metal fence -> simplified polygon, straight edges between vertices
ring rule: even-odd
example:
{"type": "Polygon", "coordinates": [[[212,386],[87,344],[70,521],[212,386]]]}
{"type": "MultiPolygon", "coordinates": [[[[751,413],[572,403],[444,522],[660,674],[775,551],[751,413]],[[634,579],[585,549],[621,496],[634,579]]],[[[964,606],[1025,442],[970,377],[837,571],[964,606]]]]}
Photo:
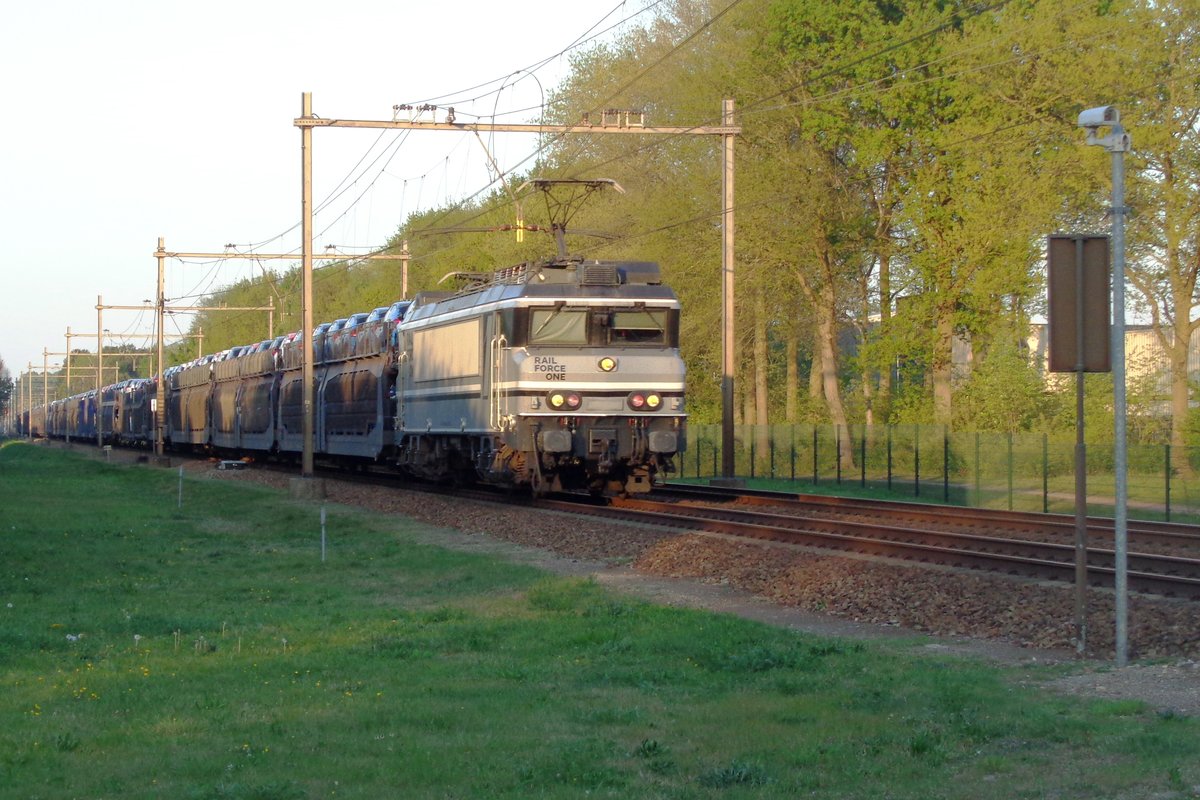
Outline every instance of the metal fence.
{"type": "MultiPolygon", "coordinates": [[[[798,424],[786,425],[738,426],[735,430],[735,476],[755,486],[800,491],[845,492],[967,506],[1073,514],[1075,498],[1074,440],[1038,434],[998,434],[954,431],[931,425],[871,427],[798,424]]],[[[1173,454],[1170,445],[1142,445],[1128,444],[1128,516],[1134,518],[1200,523],[1200,451],[1173,454]]],[[[721,477],[721,426],[690,424],[686,450],[677,461],[677,478],[702,480],[721,477]]],[[[1087,445],[1088,514],[1113,516],[1113,445],[1087,445]]]]}

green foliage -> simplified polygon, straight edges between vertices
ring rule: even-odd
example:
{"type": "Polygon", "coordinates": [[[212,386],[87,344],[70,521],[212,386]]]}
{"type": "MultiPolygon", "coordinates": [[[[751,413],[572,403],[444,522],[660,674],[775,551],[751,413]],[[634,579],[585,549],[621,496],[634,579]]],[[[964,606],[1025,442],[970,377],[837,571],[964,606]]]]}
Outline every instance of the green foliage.
{"type": "MultiPolygon", "coordinates": [[[[982,430],[1058,429],[1056,389],[1039,402],[1035,388],[1004,342],[1023,339],[1043,304],[1042,242],[1052,230],[1103,228],[1109,163],[1099,148],[1084,148],[1073,119],[1080,109],[1103,101],[1119,105],[1137,144],[1129,166],[1131,279],[1142,307],[1172,331],[1176,360],[1190,340],[1200,206],[1196,84],[1187,79],[1197,43],[1194,0],[1003,4],[983,10],[931,0],[820,2],[813,0],[670,0],[616,37],[571,54],[571,73],[550,94],[545,120],[565,124],[614,108],[641,109],[652,125],[706,125],[718,122],[722,97],[737,98],[736,250],[739,389],[767,394],[769,423],[784,420],[786,398],[805,397],[806,369],[826,347],[840,380],[791,416],[851,423],[865,418],[864,386],[874,392],[870,407],[893,421],[932,422],[982,430]],[[900,363],[907,372],[898,387],[889,386],[890,370],[900,363]],[[973,351],[970,366],[952,353],[966,341],[973,351]],[[1015,407],[1006,410],[987,387],[1001,388],[1015,407]],[[767,385],[753,385],[765,353],[767,385]],[[789,357],[781,343],[800,342],[801,351],[789,357]]],[[[681,338],[694,420],[720,419],[720,142],[714,137],[625,135],[552,138],[526,174],[509,176],[510,188],[531,177],[609,177],[627,190],[590,199],[570,221],[569,249],[584,257],[656,259],[683,302],[681,338]],[[591,238],[583,230],[606,232],[617,239],[591,238]]],[[[545,233],[497,232],[519,220],[547,227],[551,214],[537,194],[512,195],[498,189],[399,220],[388,246],[395,253],[406,239],[412,252],[410,290],[445,288],[442,277],[456,271],[486,271],[553,254],[555,245],[545,233]]],[[[316,271],[315,319],[329,320],[390,302],[398,297],[398,262],[336,263],[316,271]]],[[[278,297],[276,332],[298,328],[298,274],[259,276],[206,299],[231,305],[257,305],[278,297]]],[[[261,313],[201,315],[208,352],[265,337],[261,313]]],[[[1181,392],[1175,391],[1173,416],[1182,424],[1181,392]]],[[[180,345],[171,360],[190,358],[191,346],[180,345]]],[[[1162,425],[1138,418],[1146,436],[1162,425]]]]}
{"type": "Polygon", "coordinates": [[[973,429],[983,432],[1015,432],[1047,429],[1047,418],[1053,406],[1047,402],[1044,379],[1027,355],[1008,343],[998,345],[981,364],[970,372],[966,380],[958,387],[955,404],[956,428],[963,430],[973,429]]]}
{"type": "Polygon", "coordinates": [[[7,413],[14,389],[14,382],[10,373],[4,363],[3,359],[0,357],[0,417],[2,417],[7,413]]]}

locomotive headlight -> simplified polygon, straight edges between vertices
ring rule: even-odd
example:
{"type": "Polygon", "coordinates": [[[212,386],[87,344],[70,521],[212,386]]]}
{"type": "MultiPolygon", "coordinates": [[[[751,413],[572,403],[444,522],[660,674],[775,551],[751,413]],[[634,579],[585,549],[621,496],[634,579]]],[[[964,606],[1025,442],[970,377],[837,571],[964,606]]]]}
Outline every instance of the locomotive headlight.
{"type": "Polygon", "coordinates": [[[617,367],[617,360],[611,357],[605,356],[599,360],[598,365],[603,372],[612,372],[617,367]]]}
{"type": "Polygon", "coordinates": [[[663,397],[657,392],[642,392],[638,391],[630,394],[627,398],[627,403],[630,408],[635,411],[655,411],[662,407],[663,403],[663,397]]]}
{"type": "Polygon", "coordinates": [[[582,398],[577,392],[564,392],[556,391],[550,393],[547,398],[547,402],[550,407],[557,410],[565,408],[573,410],[579,408],[582,403],[582,398]]]}

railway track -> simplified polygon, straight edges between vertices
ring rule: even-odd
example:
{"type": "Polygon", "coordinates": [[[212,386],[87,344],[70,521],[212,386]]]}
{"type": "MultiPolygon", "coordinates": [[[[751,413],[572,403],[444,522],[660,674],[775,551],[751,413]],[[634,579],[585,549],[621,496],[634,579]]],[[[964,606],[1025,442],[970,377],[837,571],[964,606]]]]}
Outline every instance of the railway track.
{"type": "MultiPolygon", "coordinates": [[[[863,499],[740,489],[672,484],[656,489],[655,496],[677,500],[786,508],[796,513],[811,513],[842,518],[905,520],[921,525],[947,526],[957,530],[978,530],[1029,537],[1038,536],[1050,542],[1074,543],[1075,519],[1070,515],[969,508],[898,501],[868,501],[863,499]]],[[[1127,527],[1130,544],[1159,551],[1169,548],[1179,548],[1181,554],[1200,553],[1200,528],[1176,523],[1130,520],[1127,527]]],[[[1089,540],[1099,545],[1112,546],[1114,524],[1111,518],[1089,517],[1086,522],[1089,540]]]]}
{"type": "MultiPolygon", "coordinates": [[[[607,506],[572,496],[538,499],[535,507],[590,514],[690,531],[702,531],[875,556],[1073,583],[1075,574],[1075,546],[1063,540],[1063,521],[1050,515],[992,513],[982,510],[900,503],[878,503],[838,498],[780,495],[732,490],[698,491],[673,486],[648,498],[614,498],[607,506]]],[[[1130,549],[1127,568],[1129,591],[1200,600],[1200,542],[1194,529],[1153,524],[1131,530],[1131,543],[1169,545],[1171,553],[1130,549]],[[1180,548],[1191,549],[1191,554],[1179,554],[1180,548]]],[[[1114,585],[1115,557],[1112,548],[1090,543],[1087,552],[1089,585],[1110,588],[1114,585]]],[[[1094,528],[1101,537],[1105,534],[1103,523],[1094,528]]],[[[1068,532],[1074,537],[1072,519],[1068,532]]]]}
{"type": "MultiPolygon", "coordinates": [[[[405,488],[485,502],[518,505],[655,525],[682,531],[701,531],[895,559],[918,564],[933,564],[1018,576],[1073,582],[1075,574],[1074,521],[1071,517],[918,504],[710,487],[672,485],[656,488],[651,496],[601,500],[584,495],[558,495],[531,500],[528,495],[485,489],[404,483],[405,488]]],[[[1187,525],[1129,522],[1128,586],[1134,592],[1200,601],[1200,530],[1187,525]]],[[[1114,551],[1102,545],[1112,540],[1112,520],[1089,518],[1088,585],[1111,589],[1114,582],[1114,551]]],[[[380,471],[350,471],[321,467],[320,474],[356,482],[395,487],[400,479],[395,473],[380,471]]],[[[261,463],[257,467],[290,472],[294,467],[261,463]]]]}

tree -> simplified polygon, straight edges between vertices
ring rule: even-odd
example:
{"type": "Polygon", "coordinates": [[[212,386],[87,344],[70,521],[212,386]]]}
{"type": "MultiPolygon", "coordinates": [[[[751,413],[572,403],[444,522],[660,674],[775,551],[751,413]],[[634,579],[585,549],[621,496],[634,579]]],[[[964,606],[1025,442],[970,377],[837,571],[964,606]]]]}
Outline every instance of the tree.
{"type": "MultiPolygon", "coordinates": [[[[1042,301],[1041,253],[1047,232],[1093,228],[1108,185],[1103,154],[1082,144],[1074,116],[1087,104],[1119,103],[1140,148],[1131,158],[1131,275],[1171,354],[1176,426],[1181,425],[1189,394],[1184,356],[1199,320],[1192,319],[1200,260],[1200,91],[1187,69],[1196,59],[1197,0],[1106,0],[1097,4],[1020,0],[988,5],[941,0],[856,0],[835,4],[806,0],[667,0],[621,37],[573,56],[571,75],[554,91],[544,119],[561,125],[614,108],[643,110],[647,125],[710,125],[718,122],[720,98],[734,96],[743,133],[737,144],[738,418],[748,423],[804,419],[847,424],[907,421],[1006,426],[1041,424],[1026,390],[1019,413],[1003,421],[980,393],[989,380],[1014,380],[1028,391],[1020,350],[1042,301]]],[[[721,369],[720,196],[716,138],[624,135],[550,137],[525,176],[509,176],[510,187],[527,177],[614,178],[627,194],[595,198],[571,221],[571,228],[605,231],[616,239],[568,237],[572,252],[589,257],[656,260],[682,301],[681,346],[688,367],[689,413],[699,423],[719,418],[721,369]]],[[[497,188],[468,201],[410,216],[388,244],[409,240],[412,290],[437,288],[447,272],[489,270],[554,253],[547,236],[447,232],[458,227],[499,228],[517,218],[510,192],[497,188]]],[[[325,321],[395,299],[395,265],[343,263],[318,270],[315,318],[325,321]]],[[[214,317],[204,325],[213,349],[260,338],[261,322],[214,317]]],[[[297,327],[294,272],[281,277],[280,330],[297,327]]],[[[258,305],[269,294],[264,283],[253,281],[220,295],[229,304],[258,305]]],[[[524,220],[549,224],[536,198],[524,197],[524,220]]]]}
{"type": "MultiPolygon", "coordinates": [[[[1185,452],[1191,390],[1188,372],[1188,359],[1194,333],[1200,326],[1196,313],[1200,272],[1200,87],[1195,78],[1195,65],[1200,58],[1200,4],[1192,0],[1156,1],[1137,4],[1140,27],[1144,31],[1133,76],[1140,85],[1121,101],[1122,122],[1134,137],[1128,203],[1132,208],[1130,238],[1134,255],[1127,274],[1151,314],[1156,335],[1169,363],[1172,420],[1171,443],[1176,446],[1176,467],[1188,467],[1185,452]]],[[[1108,160],[1104,159],[1099,169],[1107,170],[1108,160]]]]}
{"type": "Polygon", "coordinates": [[[0,419],[4,418],[8,411],[14,389],[14,383],[10,373],[6,366],[2,357],[0,357],[0,419]]]}

